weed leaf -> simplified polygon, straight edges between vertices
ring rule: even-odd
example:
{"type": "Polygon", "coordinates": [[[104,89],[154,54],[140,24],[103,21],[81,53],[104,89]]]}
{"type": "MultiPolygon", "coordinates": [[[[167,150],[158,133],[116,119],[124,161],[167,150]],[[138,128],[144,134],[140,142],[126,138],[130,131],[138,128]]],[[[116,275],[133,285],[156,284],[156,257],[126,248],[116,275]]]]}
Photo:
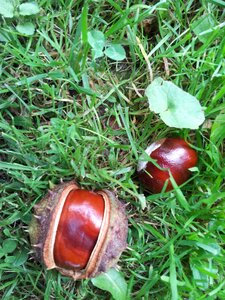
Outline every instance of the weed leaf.
{"type": "Polygon", "coordinates": [[[212,15],[206,15],[199,18],[193,23],[191,28],[192,28],[193,31],[202,43],[205,43],[209,39],[212,34],[213,30],[213,27],[216,26],[216,22],[212,15]],[[212,32],[207,32],[210,31],[212,32]]]}
{"type": "Polygon", "coordinates": [[[122,45],[118,44],[114,44],[110,45],[110,46],[106,48],[105,53],[106,56],[113,60],[118,61],[124,60],[126,57],[126,53],[122,45]]]}
{"type": "Polygon", "coordinates": [[[14,258],[13,265],[17,267],[22,265],[27,261],[28,257],[27,251],[25,250],[21,250],[17,252],[14,258]]]}
{"type": "Polygon", "coordinates": [[[209,288],[210,285],[213,285],[214,281],[214,279],[217,279],[218,277],[218,269],[213,265],[211,260],[207,261],[200,260],[198,261],[191,259],[191,263],[190,265],[195,283],[199,288],[205,291],[205,290],[209,288]]]}
{"type": "Polygon", "coordinates": [[[220,113],[215,119],[215,120],[212,126],[211,134],[210,138],[213,143],[216,144],[218,143],[219,145],[223,143],[223,141],[225,138],[225,113],[220,113]]]}
{"type": "Polygon", "coordinates": [[[147,88],[145,92],[149,102],[149,106],[152,111],[159,114],[161,119],[163,120],[165,124],[171,127],[180,128],[184,128],[197,129],[204,121],[204,114],[201,106],[199,102],[195,97],[184,91],[171,82],[165,81],[161,78],[156,78],[147,88]]]}
{"type": "Polygon", "coordinates": [[[0,14],[6,18],[13,18],[14,14],[14,9],[12,1],[8,0],[0,0],[0,14]]]}
{"type": "Polygon", "coordinates": [[[91,46],[94,50],[97,50],[102,51],[105,45],[105,38],[104,34],[100,31],[96,30],[91,30],[93,31],[88,32],[88,41],[91,46]]]}
{"type": "Polygon", "coordinates": [[[225,1],[221,0],[211,0],[211,2],[219,6],[225,7],[225,1]]]}
{"type": "Polygon", "coordinates": [[[95,278],[92,279],[92,283],[97,287],[103,290],[110,292],[114,299],[119,300],[125,300],[128,298],[126,297],[127,291],[127,284],[124,278],[120,272],[113,268],[112,268],[106,273],[104,273],[95,278]]]}
{"type": "Polygon", "coordinates": [[[19,24],[16,26],[17,31],[21,33],[22,34],[29,35],[29,36],[34,34],[35,28],[34,24],[30,22],[25,22],[27,23],[19,24]]]}
{"type": "Polygon", "coordinates": [[[10,38],[7,32],[2,28],[0,31],[0,42],[7,42],[11,39],[10,38]]]}
{"type": "Polygon", "coordinates": [[[198,247],[203,249],[215,256],[215,255],[219,255],[221,253],[221,249],[219,245],[216,243],[207,243],[197,242],[196,244],[198,247]]]}
{"type": "Polygon", "coordinates": [[[2,247],[2,249],[5,254],[10,253],[11,253],[16,249],[17,245],[17,241],[11,239],[7,239],[5,240],[4,241],[2,247]]]}
{"type": "Polygon", "coordinates": [[[99,58],[103,56],[103,49],[105,46],[105,38],[104,34],[100,31],[96,30],[91,30],[93,31],[88,32],[88,42],[92,48],[92,51],[94,59],[99,58]]]}
{"type": "Polygon", "coordinates": [[[38,4],[35,2],[28,2],[21,4],[19,7],[19,14],[25,16],[34,15],[38,13],[39,13],[40,10],[38,4]]]}

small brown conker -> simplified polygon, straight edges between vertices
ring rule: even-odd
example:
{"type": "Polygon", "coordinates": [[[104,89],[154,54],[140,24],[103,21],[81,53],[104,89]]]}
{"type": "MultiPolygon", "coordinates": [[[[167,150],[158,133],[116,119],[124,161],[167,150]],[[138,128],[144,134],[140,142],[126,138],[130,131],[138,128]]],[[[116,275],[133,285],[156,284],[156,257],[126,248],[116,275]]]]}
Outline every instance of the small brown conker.
{"type": "Polygon", "coordinates": [[[189,178],[191,173],[189,169],[196,166],[198,158],[195,150],[189,146],[187,142],[181,138],[165,138],[157,141],[148,146],[145,151],[151,158],[155,160],[160,167],[165,170],[161,170],[150,161],[140,161],[137,168],[139,180],[146,189],[153,193],[160,193],[167,181],[166,191],[169,191],[173,189],[173,186],[170,180],[170,176],[169,171],[170,171],[178,186],[185,182],[189,178]]]}
{"type": "Polygon", "coordinates": [[[100,273],[105,271],[116,264],[122,252],[126,247],[126,243],[128,226],[124,206],[116,197],[112,191],[104,190],[95,192],[82,189],[73,181],[66,183],[62,183],[58,185],[45,196],[34,208],[34,214],[29,229],[31,243],[36,254],[37,259],[42,261],[48,270],[55,268],[64,275],[71,277],[75,280],[78,279],[94,277],[100,273]]]}

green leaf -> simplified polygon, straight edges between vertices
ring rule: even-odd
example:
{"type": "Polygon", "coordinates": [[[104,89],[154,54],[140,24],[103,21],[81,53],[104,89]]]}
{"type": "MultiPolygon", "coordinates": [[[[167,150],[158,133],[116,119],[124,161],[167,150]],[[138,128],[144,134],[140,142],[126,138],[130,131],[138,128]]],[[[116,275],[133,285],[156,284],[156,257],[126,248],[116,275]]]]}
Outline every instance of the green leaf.
{"type": "Polygon", "coordinates": [[[34,15],[38,13],[39,13],[40,9],[37,3],[35,2],[28,2],[21,4],[19,7],[19,14],[25,16],[34,15]]]}
{"type": "Polygon", "coordinates": [[[214,122],[212,127],[211,134],[210,138],[213,143],[218,144],[222,144],[224,139],[225,139],[225,113],[220,113],[216,118],[214,122]]]}
{"type": "Polygon", "coordinates": [[[126,58],[126,54],[125,50],[122,45],[118,44],[113,44],[106,48],[106,50],[104,52],[106,56],[113,60],[118,61],[124,60],[126,58]]]}
{"type": "Polygon", "coordinates": [[[93,58],[96,59],[101,57],[104,56],[104,52],[100,50],[96,50],[98,49],[94,50],[93,48],[92,52],[93,58]]]}
{"type": "Polygon", "coordinates": [[[213,27],[216,26],[216,22],[212,15],[210,13],[209,15],[201,16],[203,17],[199,18],[194,22],[193,23],[191,27],[193,31],[202,43],[208,42],[207,41],[210,36],[211,36],[212,32],[208,32],[208,31],[212,30],[213,27]]]}
{"type": "Polygon", "coordinates": [[[96,30],[91,30],[93,31],[88,32],[88,42],[94,50],[102,51],[105,46],[105,38],[104,34],[100,31],[96,30]]]}
{"type": "Polygon", "coordinates": [[[201,289],[204,290],[208,289],[210,285],[213,285],[214,279],[217,279],[218,269],[213,265],[211,260],[210,260],[207,262],[200,260],[196,261],[196,259],[194,260],[191,259],[191,263],[190,266],[192,271],[193,277],[197,286],[201,289]]]}
{"type": "Polygon", "coordinates": [[[0,30],[0,42],[6,42],[10,41],[10,38],[7,32],[2,27],[0,30]]]}
{"type": "Polygon", "coordinates": [[[195,97],[184,91],[171,82],[165,81],[161,78],[156,78],[147,88],[145,92],[149,102],[149,106],[152,111],[159,114],[161,119],[163,120],[165,124],[171,127],[180,128],[185,128],[196,129],[203,123],[205,119],[203,110],[199,102],[195,97]]]}
{"type": "Polygon", "coordinates": [[[13,2],[9,0],[0,0],[0,14],[6,18],[12,18],[14,15],[14,9],[13,2]]]}
{"type": "Polygon", "coordinates": [[[2,250],[5,254],[10,253],[11,253],[16,249],[17,245],[17,241],[10,239],[6,239],[5,241],[4,239],[2,246],[2,250]]]}
{"type": "Polygon", "coordinates": [[[27,129],[30,128],[31,128],[32,124],[32,122],[31,118],[24,116],[15,116],[14,121],[14,125],[16,126],[20,126],[27,129]]]}
{"type": "Polygon", "coordinates": [[[209,1],[219,6],[225,7],[225,1],[221,0],[211,0],[209,1]]]}
{"type": "Polygon", "coordinates": [[[213,255],[219,255],[221,251],[221,250],[220,246],[216,243],[210,243],[196,242],[196,245],[200,248],[204,249],[205,250],[213,255]]]}
{"type": "Polygon", "coordinates": [[[23,264],[27,261],[28,257],[28,254],[26,250],[21,250],[15,255],[14,260],[12,263],[13,265],[17,267],[23,264]]]}
{"type": "Polygon", "coordinates": [[[6,256],[4,260],[4,262],[11,265],[14,261],[15,260],[15,256],[6,256]]]}
{"type": "Polygon", "coordinates": [[[35,28],[34,24],[30,22],[25,22],[27,23],[19,24],[16,26],[17,31],[21,33],[22,34],[29,35],[29,36],[34,34],[35,30],[35,28]]]}
{"type": "Polygon", "coordinates": [[[124,278],[120,272],[113,268],[112,268],[106,273],[104,273],[95,278],[91,280],[94,285],[99,288],[106,291],[110,292],[114,299],[119,300],[127,300],[127,284],[124,278]]]}
{"type": "Polygon", "coordinates": [[[103,49],[105,46],[105,38],[104,34],[100,31],[96,30],[91,30],[93,31],[88,32],[88,42],[91,46],[92,48],[92,52],[94,59],[96,59],[102,57],[104,55],[103,50],[103,49]]]}
{"type": "Polygon", "coordinates": [[[209,279],[207,275],[201,273],[197,267],[197,266],[193,264],[192,266],[191,264],[191,268],[193,276],[193,277],[197,286],[201,288],[206,289],[209,287],[209,279]]]}
{"type": "Polygon", "coordinates": [[[4,253],[2,248],[0,248],[0,260],[4,255],[5,257],[5,253],[4,253]]]}

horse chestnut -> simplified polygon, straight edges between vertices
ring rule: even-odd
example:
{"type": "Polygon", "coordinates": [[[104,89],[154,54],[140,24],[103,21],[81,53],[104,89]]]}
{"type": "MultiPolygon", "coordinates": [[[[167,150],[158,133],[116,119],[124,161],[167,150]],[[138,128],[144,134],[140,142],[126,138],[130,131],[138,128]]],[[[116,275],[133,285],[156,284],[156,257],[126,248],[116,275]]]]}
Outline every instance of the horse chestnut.
{"type": "Polygon", "coordinates": [[[31,242],[38,260],[41,260],[48,269],[56,268],[59,272],[76,280],[77,279],[93,277],[106,270],[116,264],[122,252],[126,246],[127,231],[128,227],[124,206],[115,196],[111,191],[105,190],[96,192],[80,189],[76,183],[72,182],[59,184],[42,199],[38,205],[35,205],[35,211],[29,229],[31,242]]]}
{"type": "Polygon", "coordinates": [[[178,186],[186,181],[189,177],[191,173],[189,169],[197,165],[197,154],[195,150],[190,147],[186,141],[180,138],[165,138],[157,141],[153,143],[147,148],[145,152],[153,159],[157,162],[157,163],[163,170],[160,169],[151,162],[149,161],[145,162],[141,160],[138,164],[138,170],[137,168],[139,179],[144,187],[153,193],[157,193],[161,192],[166,182],[167,184],[166,191],[169,191],[173,189],[172,182],[171,184],[169,170],[178,186]]]}

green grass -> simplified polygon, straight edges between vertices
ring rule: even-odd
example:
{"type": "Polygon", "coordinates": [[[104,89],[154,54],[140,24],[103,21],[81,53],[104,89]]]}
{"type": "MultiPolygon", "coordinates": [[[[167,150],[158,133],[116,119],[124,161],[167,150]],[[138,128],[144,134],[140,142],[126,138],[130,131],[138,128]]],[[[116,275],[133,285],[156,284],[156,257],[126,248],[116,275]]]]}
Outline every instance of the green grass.
{"type": "Polygon", "coordinates": [[[129,299],[183,299],[198,300],[225,299],[225,211],[225,169],[224,164],[225,112],[225,59],[225,1],[179,1],[168,1],[155,7],[153,1],[115,1],[80,1],[64,0],[58,1],[40,0],[41,13],[36,17],[36,33],[31,37],[22,36],[12,29],[13,21],[1,19],[1,29],[8,33],[10,42],[0,44],[0,157],[0,186],[2,194],[0,201],[0,294],[2,299],[110,299],[110,294],[94,287],[89,280],[75,282],[53,271],[47,271],[32,258],[27,228],[31,217],[33,205],[38,202],[50,187],[60,182],[61,177],[66,181],[75,177],[83,188],[95,189],[106,188],[114,190],[126,204],[129,221],[128,247],[118,263],[128,284],[129,299]],[[153,195],[145,193],[137,180],[136,169],[138,159],[148,144],[157,139],[172,135],[185,137],[199,152],[198,171],[193,173],[192,178],[177,191],[153,195]],[[194,131],[169,128],[149,110],[144,91],[150,82],[151,70],[154,77],[160,76],[171,81],[198,98],[205,109],[207,123],[198,130],[194,131]],[[93,29],[102,30],[109,41],[124,45],[128,59],[117,63],[104,57],[96,61],[92,61],[91,50],[87,40],[87,32],[93,29]],[[199,20],[206,17],[213,19],[214,26],[204,25],[205,35],[201,35],[196,28],[199,20]],[[109,126],[113,116],[117,119],[119,129],[109,126]],[[146,63],[146,54],[150,63],[146,63]]]}

